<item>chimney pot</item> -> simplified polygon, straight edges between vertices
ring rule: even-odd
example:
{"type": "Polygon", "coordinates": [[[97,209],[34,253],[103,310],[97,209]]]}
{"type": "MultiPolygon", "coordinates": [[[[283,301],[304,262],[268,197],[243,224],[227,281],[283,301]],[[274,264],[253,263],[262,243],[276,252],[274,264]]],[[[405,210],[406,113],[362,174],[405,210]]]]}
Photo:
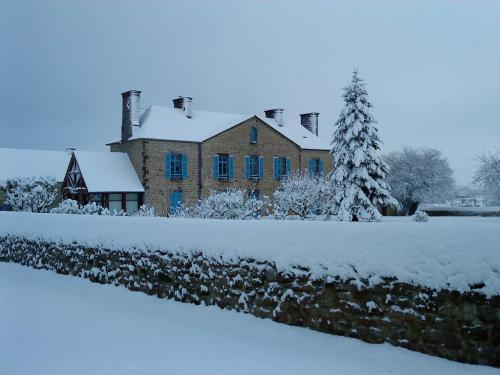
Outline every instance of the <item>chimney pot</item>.
{"type": "Polygon", "coordinates": [[[283,127],[283,112],[284,110],[280,108],[277,108],[273,109],[265,110],[266,119],[267,118],[274,118],[278,126],[283,127]]]}
{"type": "Polygon", "coordinates": [[[312,112],[310,113],[305,113],[300,115],[301,119],[301,125],[303,126],[312,133],[318,136],[318,119],[319,113],[317,112],[312,112]]]}
{"type": "Polygon", "coordinates": [[[192,102],[193,98],[191,97],[187,97],[179,96],[179,97],[172,100],[174,105],[174,108],[181,109],[185,112],[186,117],[191,118],[192,116],[192,102]]]}
{"type": "Polygon", "coordinates": [[[132,135],[132,126],[139,126],[140,97],[141,91],[137,90],[130,90],[122,93],[122,124],[121,129],[122,141],[128,140],[132,135]]]}

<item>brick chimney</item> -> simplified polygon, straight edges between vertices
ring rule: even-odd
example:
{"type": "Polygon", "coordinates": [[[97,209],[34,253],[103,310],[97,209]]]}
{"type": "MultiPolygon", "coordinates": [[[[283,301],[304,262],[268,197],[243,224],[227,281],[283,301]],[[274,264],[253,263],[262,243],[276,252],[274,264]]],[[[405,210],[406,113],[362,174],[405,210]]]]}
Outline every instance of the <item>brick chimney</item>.
{"type": "Polygon", "coordinates": [[[318,119],[319,113],[317,112],[313,112],[309,113],[305,113],[300,115],[301,119],[301,125],[317,136],[318,136],[318,119]]]}
{"type": "Polygon", "coordinates": [[[140,98],[141,91],[135,90],[130,90],[122,93],[122,116],[121,137],[122,141],[128,140],[132,135],[132,127],[140,125],[139,124],[140,98]]]}
{"type": "Polygon", "coordinates": [[[266,118],[271,118],[275,119],[275,120],[278,125],[278,126],[283,127],[283,112],[284,110],[280,108],[277,108],[273,109],[265,110],[265,114],[266,118]]]}
{"type": "Polygon", "coordinates": [[[185,112],[186,117],[191,118],[192,116],[192,102],[193,98],[191,97],[187,97],[179,96],[179,97],[172,100],[174,105],[174,108],[181,109],[185,112]]]}

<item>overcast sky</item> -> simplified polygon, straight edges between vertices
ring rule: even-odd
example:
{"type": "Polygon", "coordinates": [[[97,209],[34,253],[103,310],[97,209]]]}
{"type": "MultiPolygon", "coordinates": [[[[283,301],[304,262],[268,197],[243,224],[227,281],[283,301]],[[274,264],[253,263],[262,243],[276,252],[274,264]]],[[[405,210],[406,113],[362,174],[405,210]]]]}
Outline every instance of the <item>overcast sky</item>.
{"type": "Polygon", "coordinates": [[[83,149],[103,149],[104,144],[119,137],[121,120],[121,92],[130,89],[143,90],[142,104],[170,105],[173,97],[183,95],[194,97],[194,108],[235,113],[262,114],[263,110],[278,106],[284,108],[286,122],[299,121],[298,113],[320,111],[320,137],[330,140],[334,124],[342,107],[341,90],[349,81],[354,66],[365,80],[384,144],[383,153],[406,146],[428,146],[440,149],[449,160],[459,184],[469,183],[475,167],[474,155],[500,146],[500,1],[325,1],[111,1],[47,1],[1,0],[0,23],[0,147],[55,149],[73,146],[83,149]]]}

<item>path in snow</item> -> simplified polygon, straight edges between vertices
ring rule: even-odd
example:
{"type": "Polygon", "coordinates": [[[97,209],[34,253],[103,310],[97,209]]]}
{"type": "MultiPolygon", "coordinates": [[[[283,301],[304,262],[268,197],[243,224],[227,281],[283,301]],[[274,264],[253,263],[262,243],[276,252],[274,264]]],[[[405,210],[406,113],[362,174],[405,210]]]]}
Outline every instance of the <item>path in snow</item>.
{"type": "Polygon", "coordinates": [[[499,374],[500,370],[488,367],[467,365],[429,356],[384,344],[372,345],[357,340],[315,332],[308,329],[288,326],[240,313],[160,299],[109,285],[93,284],[86,280],[28,268],[13,264],[0,263],[0,374],[73,374],[231,374],[281,374],[398,375],[427,374],[452,375],[499,374]]]}

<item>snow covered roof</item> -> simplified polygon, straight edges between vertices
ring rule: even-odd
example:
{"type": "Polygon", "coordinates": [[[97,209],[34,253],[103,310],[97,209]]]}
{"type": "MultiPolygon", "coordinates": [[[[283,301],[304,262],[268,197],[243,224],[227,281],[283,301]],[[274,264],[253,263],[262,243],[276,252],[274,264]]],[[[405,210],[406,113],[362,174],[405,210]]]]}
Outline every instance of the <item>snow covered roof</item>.
{"type": "Polygon", "coordinates": [[[10,179],[21,177],[36,177],[46,176],[54,177],[59,182],[63,181],[70,157],[68,153],[64,151],[35,150],[27,149],[0,148],[0,184],[10,179]]]}
{"type": "Polygon", "coordinates": [[[86,184],[88,192],[144,192],[144,189],[133,167],[127,154],[116,152],[97,152],[75,151],[74,154],[79,167],[86,184]]]}
{"type": "MultiPolygon", "coordinates": [[[[140,116],[140,127],[133,126],[133,136],[129,139],[158,139],[182,141],[201,142],[233,127],[255,116],[205,111],[192,111],[192,117],[188,118],[182,110],[162,106],[152,105],[140,116]]],[[[312,149],[329,150],[329,145],[318,137],[300,125],[299,121],[296,123],[286,123],[284,127],[279,127],[274,119],[256,116],[277,131],[304,149],[312,149]]]]}

